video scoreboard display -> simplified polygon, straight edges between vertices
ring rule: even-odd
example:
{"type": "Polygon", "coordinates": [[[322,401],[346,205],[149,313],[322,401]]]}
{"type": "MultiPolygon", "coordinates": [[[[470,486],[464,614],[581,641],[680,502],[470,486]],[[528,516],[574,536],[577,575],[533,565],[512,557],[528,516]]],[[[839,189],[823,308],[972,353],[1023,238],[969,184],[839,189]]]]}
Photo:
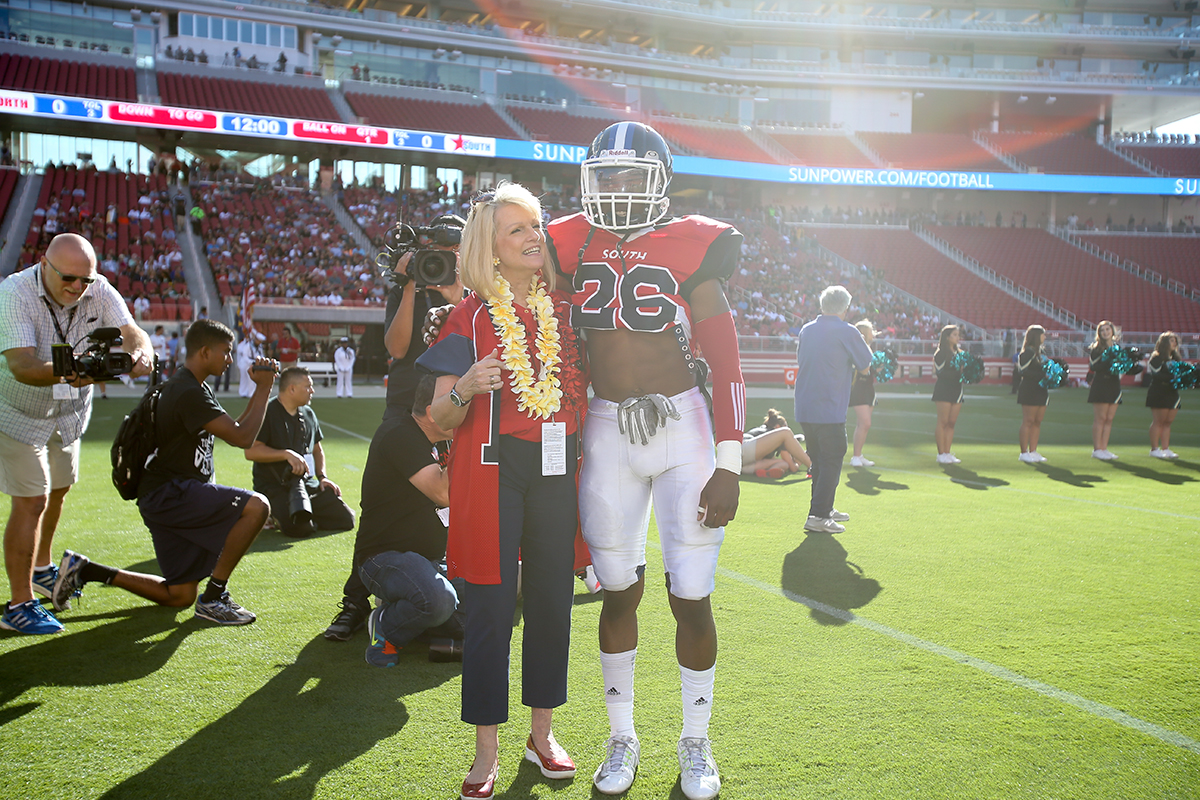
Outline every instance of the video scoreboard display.
{"type": "MultiPolygon", "coordinates": [[[[64,97],[0,90],[0,114],[71,119],[81,121],[267,139],[353,145],[362,147],[575,165],[586,158],[587,148],[581,146],[474,136],[458,133],[413,131],[388,127],[278,117],[105,100],[64,97]]],[[[717,178],[744,179],[783,184],[975,190],[1177,196],[1200,195],[1200,180],[1157,177],[1000,173],[883,169],[846,169],[804,164],[788,165],[750,163],[677,155],[674,164],[675,173],[717,178]]]]}

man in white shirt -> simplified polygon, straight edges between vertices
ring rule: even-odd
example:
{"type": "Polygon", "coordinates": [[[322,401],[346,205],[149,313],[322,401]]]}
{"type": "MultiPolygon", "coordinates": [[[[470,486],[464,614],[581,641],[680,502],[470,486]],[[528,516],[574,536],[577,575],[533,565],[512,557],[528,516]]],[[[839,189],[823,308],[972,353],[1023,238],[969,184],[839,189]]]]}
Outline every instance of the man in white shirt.
{"type": "Polygon", "coordinates": [[[150,337],[151,346],[160,365],[165,369],[169,361],[168,343],[165,334],[164,326],[157,325],[150,337]]]}
{"type": "Polygon", "coordinates": [[[337,398],[346,397],[353,397],[353,386],[352,382],[353,372],[356,356],[352,343],[348,337],[342,337],[339,346],[335,351],[334,358],[335,369],[337,378],[337,389],[336,394],[337,398]]]}
{"type": "Polygon", "coordinates": [[[261,346],[256,342],[251,341],[251,335],[257,336],[260,340],[264,338],[261,333],[244,335],[236,348],[236,360],[239,371],[239,397],[250,397],[254,394],[255,384],[250,375],[250,369],[255,362],[256,358],[262,354],[261,346]]]}

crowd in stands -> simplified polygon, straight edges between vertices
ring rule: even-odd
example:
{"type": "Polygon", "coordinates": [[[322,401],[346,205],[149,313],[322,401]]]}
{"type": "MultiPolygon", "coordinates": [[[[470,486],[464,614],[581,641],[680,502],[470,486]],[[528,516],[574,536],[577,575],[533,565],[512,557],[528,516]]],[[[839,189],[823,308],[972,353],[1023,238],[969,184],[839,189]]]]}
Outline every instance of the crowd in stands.
{"type": "Polygon", "coordinates": [[[261,301],[286,301],[308,305],[376,304],[384,301],[386,288],[364,252],[352,239],[313,190],[278,186],[264,179],[248,183],[241,177],[237,182],[227,181],[210,184],[195,190],[196,201],[206,214],[200,225],[207,258],[222,297],[240,293],[251,279],[261,301]]]}

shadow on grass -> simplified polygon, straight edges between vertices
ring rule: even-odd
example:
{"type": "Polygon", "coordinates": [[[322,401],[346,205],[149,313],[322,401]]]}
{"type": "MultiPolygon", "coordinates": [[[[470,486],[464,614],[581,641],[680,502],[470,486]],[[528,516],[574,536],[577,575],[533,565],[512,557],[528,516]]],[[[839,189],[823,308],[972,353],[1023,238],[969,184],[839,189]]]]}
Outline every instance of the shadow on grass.
{"type": "MultiPolygon", "coordinates": [[[[143,770],[108,791],[103,798],[139,798],[176,796],[265,798],[270,797],[309,798],[326,775],[372,749],[376,743],[399,732],[410,718],[402,698],[432,688],[459,674],[459,664],[435,664],[403,656],[395,669],[375,669],[349,658],[345,648],[333,646],[318,635],[299,652],[294,663],[283,665],[279,672],[239,705],[143,770]]],[[[197,686],[196,702],[203,703],[205,693],[219,688],[197,686]]]]}
{"type": "Polygon", "coordinates": [[[851,489],[862,495],[878,495],[884,490],[909,490],[909,485],[883,480],[879,474],[863,469],[854,469],[847,473],[846,485],[851,489]]]}
{"type": "Polygon", "coordinates": [[[340,535],[347,532],[353,539],[354,531],[336,531],[320,530],[308,537],[289,537],[277,530],[262,530],[250,548],[250,552],[280,552],[299,546],[303,546],[303,542],[319,540],[326,537],[340,535]]]}
{"type": "Polygon", "coordinates": [[[1182,485],[1188,483],[1197,482],[1196,478],[1183,474],[1163,472],[1144,466],[1134,464],[1124,461],[1113,461],[1108,462],[1114,468],[1145,479],[1152,480],[1169,485],[1182,485]]]}
{"type": "Polygon", "coordinates": [[[1039,463],[1034,466],[1037,471],[1045,475],[1050,479],[1081,488],[1095,488],[1096,483],[1108,482],[1105,478],[1098,475],[1076,474],[1064,468],[1051,466],[1045,463],[1039,463]]]}
{"type": "Polygon", "coordinates": [[[981,491],[1009,485],[1008,481],[1001,479],[982,476],[975,472],[955,464],[941,466],[943,471],[954,483],[962,485],[967,488],[981,491]]]}
{"type": "Polygon", "coordinates": [[[822,625],[844,625],[850,616],[828,612],[844,612],[867,605],[883,590],[879,582],[866,576],[862,567],[847,560],[847,550],[830,534],[809,533],[801,544],[784,558],[781,580],[781,587],[791,599],[809,607],[813,620],[822,625]]]}
{"type": "Polygon", "coordinates": [[[179,624],[176,617],[179,610],[155,606],[140,606],[88,617],[74,613],[62,616],[67,632],[35,638],[27,645],[0,655],[0,725],[12,721],[40,704],[30,704],[9,708],[3,708],[33,686],[80,687],[119,684],[144,678],[164,666],[185,638],[198,627],[189,623],[179,624]],[[97,621],[114,620],[85,630],[72,631],[72,623],[97,621]]]}

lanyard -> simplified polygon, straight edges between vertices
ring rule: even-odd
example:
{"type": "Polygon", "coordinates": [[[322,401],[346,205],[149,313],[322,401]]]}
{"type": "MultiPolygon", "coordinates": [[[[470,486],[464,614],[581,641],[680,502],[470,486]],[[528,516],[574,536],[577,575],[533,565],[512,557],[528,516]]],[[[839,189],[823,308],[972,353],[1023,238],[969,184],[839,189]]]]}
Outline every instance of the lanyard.
{"type": "MultiPolygon", "coordinates": [[[[61,343],[69,345],[71,344],[66,337],[49,300],[43,294],[42,299],[51,317],[55,329],[61,343]]],[[[72,326],[75,314],[76,307],[69,308],[67,331],[72,326]]]]}

